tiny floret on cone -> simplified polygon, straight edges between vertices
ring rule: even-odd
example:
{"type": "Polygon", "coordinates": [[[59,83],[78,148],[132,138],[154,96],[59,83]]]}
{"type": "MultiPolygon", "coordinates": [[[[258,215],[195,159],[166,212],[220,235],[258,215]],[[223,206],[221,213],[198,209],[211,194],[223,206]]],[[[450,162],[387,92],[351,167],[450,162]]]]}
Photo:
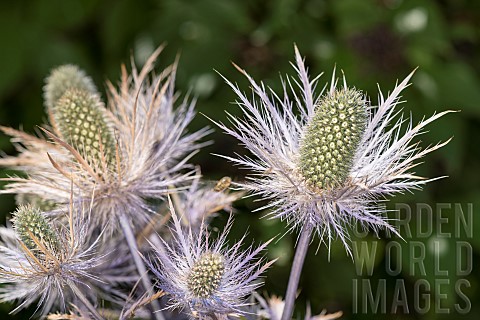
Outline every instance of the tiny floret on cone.
{"type": "Polygon", "coordinates": [[[67,90],[57,102],[52,114],[61,137],[83,155],[90,164],[101,164],[102,157],[106,158],[102,161],[110,162],[114,159],[115,153],[115,144],[112,130],[106,120],[106,111],[98,95],[82,90],[72,88],[67,90]]]}
{"type": "Polygon", "coordinates": [[[366,102],[361,92],[353,89],[343,88],[321,98],[315,108],[314,116],[306,126],[304,136],[300,142],[300,170],[308,186],[315,192],[321,193],[323,189],[331,189],[344,184],[351,169],[356,150],[365,130],[367,118],[366,102]]]}
{"type": "Polygon", "coordinates": [[[40,211],[40,210],[28,205],[24,206],[20,206],[14,214],[14,218],[12,220],[16,232],[19,238],[29,250],[38,251],[38,245],[39,243],[54,251],[58,251],[60,245],[57,233],[55,231],[40,211]]]}
{"type": "Polygon", "coordinates": [[[206,252],[195,262],[188,275],[188,287],[194,295],[200,298],[207,298],[211,296],[218,287],[223,275],[225,268],[223,255],[207,252],[206,252]]]}

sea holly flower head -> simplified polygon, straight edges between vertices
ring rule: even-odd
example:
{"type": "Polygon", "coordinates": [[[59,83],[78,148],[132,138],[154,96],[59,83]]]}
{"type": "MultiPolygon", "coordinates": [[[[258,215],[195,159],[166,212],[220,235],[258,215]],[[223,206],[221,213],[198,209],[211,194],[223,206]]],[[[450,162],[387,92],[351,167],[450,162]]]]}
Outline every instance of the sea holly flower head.
{"type": "Polygon", "coordinates": [[[243,70],[237,67],[247,78],[253,91],[251,99],[234,84],[225,79],[238,97],[237,103],[246,117],[242,119],[229,114],[232,127],[217,123],[224,131],[239,140],[253,156],[224,157],[241,166],[252,171],[252,175],[240,187],[270,201],[267,207],[272,209],[268,216],[288,220],[291,229],[308,227],[314,229],[323,241],[331,241],[336,235],[340,238],[351,255],[346,226],[357,222],[370,227],[376,232],[380,228],[386,228],[397,233],[384,216],[385,209],[377,203],[387,196],[416,189],[437,178],[427,179],[417,176],[412,170],[425,155],[445,145],[448,141],[421,149],[413,138],[423,133],[424,127],[450,111],[441,112],[414,125],[411,120],[405,118],[398,109],[401,99],[400,93],[407,87],[413,72],[393,89],[390,95],[386,97],[380,92],[377,106],[370,106],[367,97],[360,91],[347,85],[345,78],[338,85],[334,72],[329,88],[316,92],[319,76],[311,80],[299,52],[295,47],[295,62],[293,66],[298,75],[298,80],[287,77],[283,84],[283,96],[257,82],[243,70]]]}
{"type": "Polygon", "coordinates": [[[89,220],[86,211],[72,207],[68,215],[68,221],[67,225],[55,224],[47,219],[39,209],[27,205],[20,206],[14,214],[13,223],[13,228],[0,227],[0,281],[2,285],[0,289],[0,302],[19,301],[18,306],[11,312],[15,312],[37,302],[37,311],[43,315],[53,309],[64,310],[69,302],[75,301],[85,307],[84,303],[88,304],[95,303],[96,296],[94,288],[102,282],[96,274],[96,270],[103,262],[104,255],[97,253],[98,239],[91,239],[87,232],[89,220]],[[83,294],[88,292],[88,298],[83,294]]]}
{"type": "Polygon", "coordinates": [[[263,258],[256,258],[271,241],[265,243],[257,248],[250,248],[244,251],[241,249],[244,237],[230,247],[226,246],[227,236],[232,225],[231,217],[226,226],[217,239],[212,241],[206,226],[202,224],[199,232],[194,232],[191,227],[184,227],[173,209],[172,203],[170,205],[174,225],[172,229],[173,241],[169,243],[162,239],[162,249],[152,244],[155,254],[148,263],[153,273],[158,279],[158,287],[166,293],[168,298],[167,308],[174,309],[184,309],[186,313],[195,318],[210,318],[214,316],[222,319],[231,314],[242,314],[247,304],[246,297],[261,284],[259,277],[274,261],[266,263],[263,258]]]}
{"type": "Polygon", "coordinates": [[[299,151],[299,165],[300,173],[305,180],[308,187],[314,192],[319,193],[343,185],[348,177],[355,153],[365,128],[367,117],[366,102],[360,92],[354,89],[344,88],[322,97],[318,103],[317,110],[312,118],[305,128],[304,135],[300,140],[299,151]]]}

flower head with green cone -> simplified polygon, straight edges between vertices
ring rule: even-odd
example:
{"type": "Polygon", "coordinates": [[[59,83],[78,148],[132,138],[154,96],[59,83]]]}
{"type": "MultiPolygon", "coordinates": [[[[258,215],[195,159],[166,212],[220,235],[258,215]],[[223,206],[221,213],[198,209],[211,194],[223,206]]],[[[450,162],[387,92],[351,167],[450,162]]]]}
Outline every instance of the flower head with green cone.
{"type": "Polygon", "coordinates": [[[89,220],[85,209],[71,207],[66,225],[49,221],[39,209],[29,205],[19,206],[12,219],[13,228],[0,227],[0,294],[0,302],[10,302],[17,301],[18,305],[12,312],[14,313],[36,302],[38,313],[43,315],[52,310],[65,310],[69,302],[76,301],[82,308],[86,308],[92,312],[96,312],[92,305],[96,303],[98,288],[102,285],[102,281],[97,274],[101,264],[105,262],[105,254],[98,254],[99,238],[94,239],[87,233],[89,220]]]}
{"type": "Polygon", "coordinates": [[[200,231],[192,230],[192,226],[184,227],[181,222],[181,217],[177,216],[170,202],[170,208],[174,225],[172,229],[173,242],[161,239],[162,246],[152,245],[155,253],[148,265],[158,279],[158,287],[165,292],[168,298],[166,308],[173,309],[184,309],[190,317],[202,319],[226,319],[228,315],[237,314],[243,314],[248,303],[245,298],[261,285],[260,276],[274,261],[266,262],[264,258],[258,257],[272,240],[268,241],[257,248],[250,247],[242,251],[244,236],[231,247],[227,247],[227,237],[232,225],[231,216],[222,232],[216,240],[212,240],[205,224],[201,224],[200,231]]]}
{"type": "Polygon", "coordinates": [[[218,123],[223,130],[238,139],[254,156],[224,157],[254,172],[240,187],[270,201],[267,207],[272,208],[270,216],[287,220],[291,229],[308,227],[314,229],[322,240],[329,243],[336,235],[342,240],[351,255],[346,226],[356,222],[369,226],[376,231],[380,228],[386,228],[396,232],[384,216],[384,209],[375,202],[389,195],[419,188],[428,182],[436,179],[426,179],[415,175],[411,170],[423,156],[445,145],[448,141],[422,149],[412,140],[423,132],[423,128],[450,111],[438,113],[414,126],[401,116],[397,119],[401,91],[406,88],[413,73],[396,86],[388,98],[379,93],[378,106],[371,106],[363,93],[347,85],[344,78],[342,85],[338,85],[334,74],[329,89],[315,94],[318,77],[312,80],[297,49],[295,48],[296,62],[294,66],[300,81],[289,79],[283,84],[283,97],[253,79],[243,70],[239,69],[247,78],[253,91],[254,99],[250,99],[233,83],[226,81],[240,99],[236,102],[246,116],[243,120],[229,114],[233,127],[218,123]]]}

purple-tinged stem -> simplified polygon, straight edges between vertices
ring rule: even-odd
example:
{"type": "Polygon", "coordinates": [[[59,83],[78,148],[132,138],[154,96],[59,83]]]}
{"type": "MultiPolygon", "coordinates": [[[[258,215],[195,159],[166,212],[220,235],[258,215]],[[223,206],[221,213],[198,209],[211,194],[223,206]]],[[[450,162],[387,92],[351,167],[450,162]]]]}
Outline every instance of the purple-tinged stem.
{"type": "Polygon", "coordinates": [[[100,315],[96,309],[85,296],[82,292],[76,285],[73,281],[69,285],[75,294],[80,300],[88,310],[91,314],[92,317],[96,320],[103,320],[104,318],[100,315]]]}
{"type": "Polygon", "coordinates": [[[310,241],[310,237],[312,232],[312,226],[307,223],[302,229],[297,245],[293,263],[291,268],[289,280],[287,290],[285,297],[285,303],[281,320],[291,320],[294,309],[294,305],[296,297],[298,285],[304,262],[309,245],[310,241]]]}
{"type": "MultiPolygon", "coordinates": [[[[146,267],[139,253],[135,237],[128,220],[125,214],[121,214],[119,218],[120,224],[122,228],[123,232],[131,253],[142,283],[146,292],[151,296],[154,294],[151,282],[148,276],[146,267]]],[[[160,306],[157,300],[153,300],[151,303],[153,308],[153,313],[156,320],[165,320],[164,316],[160,310],[160,306]]]]}

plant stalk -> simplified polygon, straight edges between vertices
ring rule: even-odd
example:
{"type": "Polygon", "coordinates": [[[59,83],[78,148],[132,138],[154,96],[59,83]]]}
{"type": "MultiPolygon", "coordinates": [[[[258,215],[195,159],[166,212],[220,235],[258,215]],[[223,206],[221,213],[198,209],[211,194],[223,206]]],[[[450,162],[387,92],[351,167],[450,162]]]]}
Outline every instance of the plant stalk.
{"type": "MultiPolygon", "coordinates": [[[[121,214],[119,218],[120,224],[122,228],[123,232],[131,253],[138,272],[143,286],[145,290],[149,296],[153,296],[154,293],[150,279],[148,278],[147,271],[146,267],[141,257],[140,257],[135,237],[127,218],[125,214],[121,214]]],[[[160,305],[157,300],[153,300],[151,304],[153,308],[153,313],[156,320],[165,320],[164,316],[160,310],[160,305]]]]}
{"type": "Polygon", "coordinates": [[[292,267],[290,273],[288,285],[285,297],[285,303],[282,315],[281,320],[291,320],[294,309],[294,305],[296,297],[298,285],[304,262],[309,245],[310,241],[310,237],[312,232],[312,228],[311,224],[307,223],[302,229],[299,237],[292,267]]]}
{"type": "Polygon", "coordinates": [[[76,285],[74,282],[69,283],[69,285],[75,294],[89,311],[90,311],[92,317],[96,320],[103,320],[104,318],[100,315],[96,309],[85,296],[82,292],[76,285]]]}

